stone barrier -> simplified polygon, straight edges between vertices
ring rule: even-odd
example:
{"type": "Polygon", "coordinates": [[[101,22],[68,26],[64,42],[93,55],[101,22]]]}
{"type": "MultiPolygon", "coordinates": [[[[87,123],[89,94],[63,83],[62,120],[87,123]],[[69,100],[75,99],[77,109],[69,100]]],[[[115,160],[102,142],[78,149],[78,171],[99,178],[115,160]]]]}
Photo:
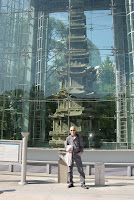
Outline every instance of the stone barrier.
{"type": "Polygon", "coordinates": [[[105,168],[104,163],[103,163],[97,162],[99,163],[95,163],[95,185],[98,186],[105,186],[105,168]]]}

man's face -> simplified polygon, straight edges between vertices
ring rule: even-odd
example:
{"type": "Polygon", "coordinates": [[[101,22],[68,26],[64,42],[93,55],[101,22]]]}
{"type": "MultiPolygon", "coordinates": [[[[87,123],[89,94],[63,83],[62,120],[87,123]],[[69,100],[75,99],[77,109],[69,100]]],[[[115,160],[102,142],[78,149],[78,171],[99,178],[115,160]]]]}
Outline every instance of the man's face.
{"type": "Polygon", "coordinates": [[[70,130],[71,135],[74,136],[76,135],[76,132],[75,127],[71,127],[70,130]]]}

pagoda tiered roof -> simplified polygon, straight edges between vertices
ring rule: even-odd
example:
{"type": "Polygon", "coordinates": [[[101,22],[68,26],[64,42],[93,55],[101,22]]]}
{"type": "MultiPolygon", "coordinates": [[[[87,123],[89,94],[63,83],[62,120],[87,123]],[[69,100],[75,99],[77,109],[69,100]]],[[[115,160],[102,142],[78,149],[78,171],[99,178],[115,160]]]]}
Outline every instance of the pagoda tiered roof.
{"type": "MultiPolygon", "coordinates": [[[[31,0],[31,4],[36,10],[40,10],[43,11],[43,10],[50,13],[53,12],[66,12],[69,6],[69,0],[31,0]]],[[[83,0],[82,6],[85,11],[90,10],[103,10],[101,9],[106,10],[111,9],[111,0],[83,0]]],[[[78,6],[80,7],[81,5],[78,1],[78,6]]]]}

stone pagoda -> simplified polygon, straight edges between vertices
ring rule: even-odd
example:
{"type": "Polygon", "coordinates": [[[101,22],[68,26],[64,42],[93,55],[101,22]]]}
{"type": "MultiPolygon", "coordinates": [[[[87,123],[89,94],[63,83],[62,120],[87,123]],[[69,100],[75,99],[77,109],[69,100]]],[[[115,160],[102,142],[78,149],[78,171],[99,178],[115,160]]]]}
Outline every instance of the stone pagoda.
{"type": "Polygon", "coordinates": [[[53,147],[64,147],[66,137],[69,135],[69,128],[67,127],[74,126],[75,126],[78,133],[82,136],[84,144],[84,147],[88,147],[89,144],[88,141],[89,132],[92,130],[92,132],[97,130],[98,128],[98,119],[96,116],[96,105],[95,100],[90,101],[92,102],[87,101],[85,102],[81,99],[76,99],[78,98],[71,96],[73,95],[68,95],[65,88],[62,88],[59,93],[54,95],[54,98],[58,100],[58,108],[57,108],[55,113],[49,117],[53,120],[53,131],[50,131],[49,135],[52,136],[52,140],[50,140],[49,144],[53,147]]]}
{"type": "Polygon", "coordinates": [[[67,52],[65,56],[67,62],[67,66],[60,69],[58,73],[59,80],[61,81],[63,86],[60,92],[54,96],[59,99],[58,108],[54,115],[50,116],[53,121],[53,131],[50,132],[50,136],[52,136],[52,140],[50,140],[50,145],[54,147],[63,147],[65,142],[65,138],[69,135],[69,127],[73,125],[75,126],[78,133],[82,135],[84,143],[84,146],[88,146],[88,137],[89,131],[93,129],[93,124],[96,124],[95,129],[98,125],[98,119],[95,119],[95,111],[94,104],[88,101],[84,102],[82,99],[88,98],[92,99],[94,96],[93,87],[93,83],[96,79],[96,70],[90,66],[88,66],[89,60],[89,55],[87,46],[86,27],[86,18],[84,14],[84,5],[83,0],[71,0],[71,4],[69,10],[69,32],[67,42],[67,52]]]}
{"type": "Polygon", "coordinates": [[[86,29],[86,18],[84,14],[84,5],[83,0],[71,0],[71,7],[69,21],[69,32],[67,42],[67,48],[68,50],[65,56],[67,63],[67,67],[63,67],[59,72],[59,78],[64,84],[66,89],[67,88],[69,92],[69,93],[75,95],[73,96],[82,97],[88,97],[92,95],[93,93],[93,82],[95,81],[96,77],[96,70],[90,66],[87,66],[89,62],[89,56],[87,44],[86,29]]]}

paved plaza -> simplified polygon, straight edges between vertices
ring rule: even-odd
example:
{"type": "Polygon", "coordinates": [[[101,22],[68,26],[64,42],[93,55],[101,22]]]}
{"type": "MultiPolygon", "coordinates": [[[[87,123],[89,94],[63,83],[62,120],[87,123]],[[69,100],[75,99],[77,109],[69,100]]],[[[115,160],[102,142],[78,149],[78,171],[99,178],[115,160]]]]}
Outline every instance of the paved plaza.
{"type": "Polygon", "coordinates": [[[27,175],[27,184],[23,186],[19,185],[18,183],[20,182],[21,176],[20,172],[14,172],[0,171],[0,200],[61,200],[59,199],[67,200],[71,199],[76,200],[114,200],[118,199],[119,200],[123,200],[134,199],[134,177],[120,176],[106,176],[105,181],[105,186],[103,187],[99,187],[95,186],[95,184],[94,175],[88,176],[86,176],[86,183],[89,187],[89,189],[87,190],[80,187],[79,178],[78,174],[74,176],[74,182],[75,187],[73,188],[67,188],[67,184],[58,183],[57,175],[55,174],[51,174],[49,175],[45,173],[32,173],[28,172],[27,175]]]}

